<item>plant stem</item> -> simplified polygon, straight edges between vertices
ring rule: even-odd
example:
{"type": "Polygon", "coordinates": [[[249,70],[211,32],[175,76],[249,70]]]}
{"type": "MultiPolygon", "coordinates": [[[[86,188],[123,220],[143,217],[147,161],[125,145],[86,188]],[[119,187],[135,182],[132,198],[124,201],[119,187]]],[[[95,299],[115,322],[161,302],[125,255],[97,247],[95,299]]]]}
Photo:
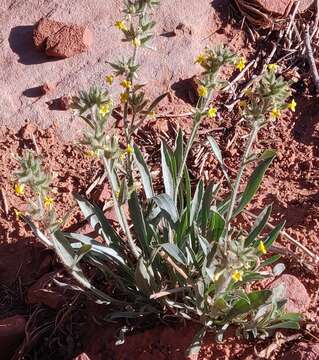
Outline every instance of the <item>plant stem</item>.
{"type": "Polygon", "coordinates": [[[212,91],[211,89],[207,97],[204,102],[202,102],[200,97],[197,107],[196,105],[196,110],[197,110],[194,116],[194,125],[190,136],[185,149],[185,155],[184,153],[182,164],[178,172],[175,188],[174,197],[174,203],[177,204],[177,200],[179,189],[184,173],[184,171],[189,153],[190,149],[191,149],[199,127],[201,123],[201,119],[203,110],[206,108],[211,98],[212,91]]]}
{"type": "Polygon", "coordinates": [[[115,191],[117,191],[119,187],[118,182],[114,177],[108,163],[107,159],[103,156],[103,160],[106,173],[111,186],[113,201],[118,221],[123,231],[127,237],[128,241],[128,244],[133,254],[137,260],[138,260],[140,256],[140,251],[139,253],[138,248],[134,242],[132,235],[129,228],[125,213],[124,213],[122,208],[118,201],[115,191]]]}
{"type": "Polygon", "coordinates": [[[259,126],[254,123],[246,143],[245,150],[241,162],[240,166],[231,195],[230,204],[225,223],[226,227],[226,231],[224,239],[224,252],[226,256],[228,245],[230,242],[229,236],[230,224],[233,215],[234,209],[236,202],[240,184],[241,180],[245,167],[246,162],[250,154],[251,148],[256,138],[257,134],[259,130],[259,126]]]}

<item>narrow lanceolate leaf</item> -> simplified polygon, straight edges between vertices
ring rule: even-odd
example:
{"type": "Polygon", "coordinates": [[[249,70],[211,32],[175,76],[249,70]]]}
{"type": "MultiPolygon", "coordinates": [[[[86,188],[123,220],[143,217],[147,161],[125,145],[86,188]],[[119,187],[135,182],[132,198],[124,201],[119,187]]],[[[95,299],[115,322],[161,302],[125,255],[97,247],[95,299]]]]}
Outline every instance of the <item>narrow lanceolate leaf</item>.
{"type": "Polygon", "coordinates": [[[211,241],[219,241],[220,238],[224,230],[225,226],[225,221],[223,217],[217,212],[215,211],[211,211],[210,215],[211,217],[210,222],[210,226],[209,237],[211,241]]]}
{"type": "Polygon", "coordinates": [[[258,216],[254,223],[248,236],[245,242],[246,247],[253,243],[257,237],[263,229],[267,223],[269,219],[272,209],[272,205],[270,205],[264,209],[258,216]]]}
{"type": "Polygon", "coordinates": [[[22,219],[28,224],[31,229],[33,233],[43,244],[44,245],[50,247],[48,248],[52,248],[53,247],[53,243],[46,237],[44,233],[42,233],[40,229],[38,229],[28,216],[22,215],[22,219]]]}
{"type": "Polygon", "coordinates": [[[134,231],[136,235],[139,242],[140,246],[143,250],[144,254],[147,258],[150,256],[150,245],[148,242],[148,238],[146,226],[144,216],[135,190],[131,195],[131,196],[128,202],[129,206],[130,214],[134,227],[134,231]]]}
{"type": "Polygon", "coordinates": [[[225,177],[230,184],[230,180],[228,175],[227,170],[224,163],[221,151],[218,144],[217,143],[213,137],[209,136],[208,135],[208,140],[211,146],[213,152],[216,158],[220,164],[222,170],[225,177]]]}
{"type": "Polygon", "coordinates": [[[74,270],[74,266],[75,255],[74,251],[71,245],[67,239],[63,234],[62,232],[58,230],[53,234],[52,235],[53,242],[55,250],[58,256],[64,265],[70,269],[73,268],[74,270]]]}
{"type": "Polygon", "coordinates": [[[135,281],[138,288],[141,292],[148,296],[152,294],[153,292],[157,290],[155,287],[155,282],[154,275],[152,267],[147,264],[143,258],[139,258],[135,272],[135,281]]]}
{"type": "Polygon", "coordinates": [[[112,243],[117,246],[121,240],[117,233],[115,231],[112,226],[106,218],[103,212],[99,207],[92,204],[87,200],[78,194],[76,193],[75,198],[82,212],[85,217],[90,223],[93,229],[99,234],[103,237],[107,244],[112,243]]]}
{"type": "Polygon", "coordinates": [[[169,243],[165,243],[167,244],[162,244],[161,246],[166,253],[178,262],[186,266],[187,264],[187,260],[185,256],[181,250],[177,247],[177,245],[169,243]]]}
{"type": "Polygon", "coordinates": [[[161,154],[162,170],[164,183],[165,193],[169,195],[172,198],[174,198],[174,178],[172,172],[172,159],[169,148],[168,147],[165,142],[161,141],[161,154]]]}
{"type": "Polygon", "coordinates": [[[192,224],[194,220],[196,220],[199,214],[199,209],[200,211],[202,201],[204,188],[203,184],[204,183],[200,180],[196,188],[196,189],[192,202],[191,210],[190,215],[190,224],[192,224]]]}
{"type": "Polygon", "coordinates": [[[300,329],[300,325],[299,322],[293,321],[285,321],[287,322],[282,322],[269,326],[267,326],[267,329],[289,329],[298,330],[300,329]]]}
{"type": "Polygon", "coordinates": [[[169,93],[167,92],[165,93],[164,93],[158,96],[150,105],[147,110],[146,115],[150,113],[169,93]]]}
{"type": "Polygon", "coordinates": [[[256,193],[261,183],[263,176],[275,157],[276,153],[273,151],[268,151],[267,156],[261,161],[252,174],[244,191],[241,197],[239,204],[237,208],[234,212],[233,217],[237,216],[252,199],[256,193]]]}
{"type": "Polygon", "coordinates": [[[175,144],[175,146],[174,155],[176,160],[177,174],[182,164],[183,159],[184,155],[183,142],[183,134],[181,129],[179,129],[175,144]]]}
{"type": "Polygon", "coordinates": [[[168,220],[174,224],[176,224],[179,218],[178,212],[174,203],[171,197],[167,194],[162,194],[155,196],[153,199],[157,206],[158,206],[165,217],[168,220]]]}
{"type": "Polygon", "coordinates": [[[210,209],[211,206],[213,193],[217,190],[218,186],[217,186],[213,183],[209,183],[204,192],[201,208],[200,214],[201,222],[202,233],[206,233],[206,229],[208,224],[210,209]]]}
{"type": "Polygon", "coordinates": [[[137,145],[134,144],[134,155],[135,159],[141,178],[141,179],[144,189],[145,194],[147,199],[151,199],[154,195],[154,193],[151,175],[148,168],[143,156],[137,145]]]}
{"type": "Polygon", "coordinates": [[[267,249],[275,242],[278,237],[280,233],[283,229],[285,225],[285,221],[275,227],[268,235],[264,240],[264,245],[265,245],[267,249]]]}

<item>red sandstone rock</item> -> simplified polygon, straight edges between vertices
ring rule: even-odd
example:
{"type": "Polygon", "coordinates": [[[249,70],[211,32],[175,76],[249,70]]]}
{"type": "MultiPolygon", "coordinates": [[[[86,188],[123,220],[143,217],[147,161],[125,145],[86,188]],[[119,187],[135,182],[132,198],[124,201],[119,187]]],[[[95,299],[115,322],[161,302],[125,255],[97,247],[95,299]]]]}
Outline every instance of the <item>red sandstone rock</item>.
{"type": "Polygon", "coordinates": [[[45,18],[43,18],[35,25],[33,37],[35,46],[40,50],[45,50],[46,54],[49,56],[60,58],[68,58],[86,51],[89,49],[92,43],[92,34],[87,27],[74,24],[66,24],[45,18]]]}
{"type": "Polygon", "coordinates": [[[319,358],[319,343],[315,343],[311,344],[303,342],[298,344],[297,344],[284,355],[283,360],[318,360],[319,358]]]}
{"type": "Polygon", "coordinates": [[[45,83],[41,86],[41,91],[43,95],[47,94],[54,91],[56,87],[56,85],[52,83],[47,82],[45,83]]]}
{"type": "Polygon", "coordinates": [[[302,313],[309,307],[310,303],[310,298],[306,289],[303,284],[299,281],[297,277],[287,274],[281,276],[271,284],[271,289],[283,283],[285,287],[284,297],[288,300],[285,306],[286,311],[291,312],[298,312],[302,313]]]}
{"type": "Polygon", "coordinates": [[[34,43],[38,50],[43,51],[45,50],[47,38],[53,34],[59,31],[65,24],[46,18],[41,18],[36,24],[34,28],[33,35],[33,39],[34,43]]]}
{"type": "Polygon", "coordinates": [[[29,288],[27,295],[27,299],[28,303],[33,304],[42,304],[47,306],[52,309],[57,309],[64,305],[66,301],[65,297],[50,287],[51,274],[49,273],[42,277],[34,284],[29,288]]]}
{"type": "MultiPolygon", "coordinates": [[[[294,1],[290,0],[256,0],[258,4],[259,4],[264,8],[266,12],[271,13],[275,15],[283,16],[288,15],[289,9],[290,11],[292,4],[293,6],[294,1]]],[[[298,12],[302,12],[306,10],[311,6],[314,1],[312,0],[300,0],[298,11],[298,12]]]]}
{"type": "Polygon", "coordinates": [[[16,315],[11,317],[0,320],[0,349],[1,359],[10,359],[18,347],[24,336],[24,331],[26,322],[23,316],[19,315],[16,315]]]}

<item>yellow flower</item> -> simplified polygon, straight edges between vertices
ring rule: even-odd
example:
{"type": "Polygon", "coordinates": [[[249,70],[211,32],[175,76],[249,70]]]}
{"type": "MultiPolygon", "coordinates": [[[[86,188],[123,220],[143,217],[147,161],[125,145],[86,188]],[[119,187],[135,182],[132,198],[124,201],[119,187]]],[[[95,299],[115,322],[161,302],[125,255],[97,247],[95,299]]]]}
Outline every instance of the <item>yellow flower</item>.
{"type": "Polygon", "coordinates": [[[240,70],[241,71],[245,68],[246,64],[246,59],[244,57],[240,57],[237,62],[236,64],[236,68],[240,70]]]}
{"type": "Polygon", "coordinates": [[[208,116],[211,118],[213,118],[217,116],[217,108],[215,107],[210,107],[208,110],[208,116]]]}
{"type": "Polygon", "coordinates": [[[122,20],[118,20],[120,21],[116,21],[115,26],[117,28],[122,31],[126,31],[128,30],[126,25],[124,21],[122,20]]]}
{"type": "Polygon", "coordinates": [[[125,151],[121,153],[119,157],[120,161],[124,161],[126,157],[126,152],[125,151]]]}
{"type": "Polygon", "coordinates": [[[50,208],[54,203],[53,197],[52,199],[50,196],[45,196],[44,200],[44,204],[45,208],[50,208]]]}
{"type": "Polygon", "coordinates": [[[272,72],[276,72],[278,68],[278,65],[274,63],[268,65],[268,70],[272,72]]]}
{"type": "Polygon", "coordinates": [[[235,270],[232,274],[232,279],[237,282],[238,281],[242,281],[242,279],[243,271],[241,271],[235,270]]]}
{"type": "Polygon", "coordinates": [[[207,87],[206,87],[202,85],[200,86],[199,86],[197,91],[199,96],[202,97],[206,97],[208,95],[208,91],[207,87]]]}
{"type": "Polygon", "coordinates": [[[19,220],[23,214],[24,213],[16,209],[14,209],[14,212],[17,220],[19,220]]]}
{"type": "Polygon", "coordinates": [[[109,114],[110,108],[109,104],[106,104],[102,105],[99,109],[99,114],[104,117],[108,112],[109,114]]]}
{"type": "Polygon", "coordinates": [[[97,151],[91,150],[89,150],[85,152],[85,155],[88,157],[92,157],[90,158],[96,157],[98,156],[97,151]]]}
{"type": "Polygon", "coordinates": [[[240,109],[245,109],[247,106],[247,101],[245,100],[241,100],[240,102],[239,100],[239,105],[240,109]]]}
{"type": "Polygon", "coordinates": [[[134,148],[129,144],[128,143],[126,150],[127,154],[133,154],[134,152],[134,148]]]}
{"type": "Polygon", "coordinates": [[[252,94],[252,90],[253,89],[249,88],[248,89],[244,91],[244,94],[247,96],[251,96],[252,94]]]}
{"type": "Polygon", "coordinates": [[[134,38],[132,41],[132,45],[135,47],[137,47],[141,46],[141,40],[138,38],[134,38]]]}
{"type": "Polygon", "coordinates": [[[115,193],[114,193],[117,200],[119,198],[120,192],[119,191],[115,191],[115,193]]]}
{"type": "Polygon", "coordinates": [[[129,96],[127,92],[124,92],[120,94],[120,100],[122,103],[126,103],[128,100],[128,98],[129,96]]]}
{"type": "Polygon", "coordinates": [[[271,111],[271,115],[276,119],[280,117],[281,113],[281,111],[279,109],[275,108],[271,111]]]}
{"type": "Polygon", "coordinates": [[[110,85],[112,85],[114,80],[114,76],[112,75],[107,75],[105,78],[106,83],[110,85]]]}
{"type": "Polygon", "coordinates": [[[288,109],[289,109],[293,112],[295,112],[297,104],[295,100],[293,98],[292,100],[288,105],[288,109]]]}
{"type": "Polygon", "coordinates": [[[201,53],[202,54],[198,54],[200,55],[196,58],[195,63],[197,63],[201,65],[205,64],[206,60],[207,60],[205,54],[201,53]]]}
{"type": "Polygon", "coordinates": [[[15,184],[14,188],[15,192],[16,195],[21,196],[24,194],[25,186],[24,184],[15,184]]]}
{"type": "Polygon", "coordinates": [[[131,89],[132,86],[131,81],[127,80],[123,80],[120,84],[123,88],[127,89],[131,89]]]}
{"type": "Polygon", "coordinates": [[[263,241],[260,241],[258,247],[259,252],[263,254],[266,254],[267,253],[267,249],[263,241]]]}
{"type": "Polygon", "coordinates": [[[150,111],[148,115],[150,119],[156,119],[156,112],[155,111],[151,111],[151,113],[150,111]]]}

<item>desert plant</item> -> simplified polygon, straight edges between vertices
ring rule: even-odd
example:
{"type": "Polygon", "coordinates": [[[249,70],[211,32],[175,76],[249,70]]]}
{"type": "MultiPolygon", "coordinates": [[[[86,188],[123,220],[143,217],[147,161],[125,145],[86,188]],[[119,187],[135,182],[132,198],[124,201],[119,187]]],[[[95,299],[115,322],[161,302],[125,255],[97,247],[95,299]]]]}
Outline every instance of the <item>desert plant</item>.
{"type": "MultiPolygon", "coordinates": [[[[280,274],[284,268],[283,264],[272,266],[279,258],[278,254],[264,258],[285,224],[280,224],[268,233],[263,230],[270,217],[271,205],[264,208],[253,225],[233,221],[252,200],[260,185],[263,176],[275,157],[273,149],[256,154],[252,148],[259,130],[278,118],[281,111],[290,106],[286,102],[290,94],[289,85],[271,69],[266,70],[261,79],[253,84],[240,103],[242,114],[250,130],[235,180],[231,179],[224,164],[221,150],[212,136],[208,138],[212,150],[220,164],[224,177],[217,183],[204,184],[200,179],[195,189],[191,188],[187,160],[203,117],[216,117],[217,108],[211,104],[212,94],[225,88],[225,83],[218,76],[223,66],[234,64],[241,69],[244,61],[222,46],[206,50],[195,60],[203,69],[198,85],[198,101],[194,110],[192,131],[186,145],[180,129],[173,148],[161,141],[161,164],[164,192],[159,194],[155,192],[149,168],[143,156],[143,152],[133,141],[134,131],[148,118],[165,95],[161,96],[151,103],[147,100],[141,84],[135,83],[138,71],[137,52],[140,47],[149,46],[154,22],[148,20],[150,13],[158,2],[153,0],[131,0],[125,2],[124,14],[127,20],[119,20],[116,25],[124,35],[124,41],[131,42],[134,54],[127,59],[112,63],[113,73],[105,79],[110,86],[115,78],[120,78],[123,91],[121,97],[125,146],[120,141],[118,135],[111,125],[114,101],[107,90],[93,88],[88,92],[81,92],[74,100],[74,106],[90,129],[84,134],[83,143],[90,148],[90,154],[99,158],[102,162],[112,195],[113,206],[117,217],[117,224],[113,225],[98,206],[77,194],[75,198],[85,217],[103,240],[102,242],[81,234],[63,232],[55,220],[53,226],[41,221],[41,210],[37,217],[23,215],[37,236],[47,245],[52,246],[68,270],[85,290],[97,299],[110,305],[110,319],[142,317],[148,315],[162,316],[166,314],[198,322],[203,326],[189,351],[196,352],[202,338],[209,329],[215,330],[220,338],[229,325],[236,324],[243,334],[266,335],[276,328],[299,328],[300,314],[285,313],[282,287],[250,291],[251,284],[280,274]],[[102,284],[86,277],[81,267],[82,262],[88,263],[99,271],[110,285],[108,293],[101,290],[102,284]],[[244,188],[240,191],[243,175],[247,166],[257,163],[244,188]],[[229,185],[229,195],[220,197],[219,192],[225,178],[229,185]],[[34,224],[35,220],[42,225],[42,230],[34,224]],[[138,189],[141,181],[143,191],[138,189]]],[[[39,170],[38,160],[29,152],[20,161],[23,169],[17,175],[19,184],[29,184],[34,191],[41,208],[48,189],[48,175],[42,175],[42,170],[33,171],[34,163],[39,170]],[[43,179],[43,190],[34,187],[37,182],[43,179]]]]}

